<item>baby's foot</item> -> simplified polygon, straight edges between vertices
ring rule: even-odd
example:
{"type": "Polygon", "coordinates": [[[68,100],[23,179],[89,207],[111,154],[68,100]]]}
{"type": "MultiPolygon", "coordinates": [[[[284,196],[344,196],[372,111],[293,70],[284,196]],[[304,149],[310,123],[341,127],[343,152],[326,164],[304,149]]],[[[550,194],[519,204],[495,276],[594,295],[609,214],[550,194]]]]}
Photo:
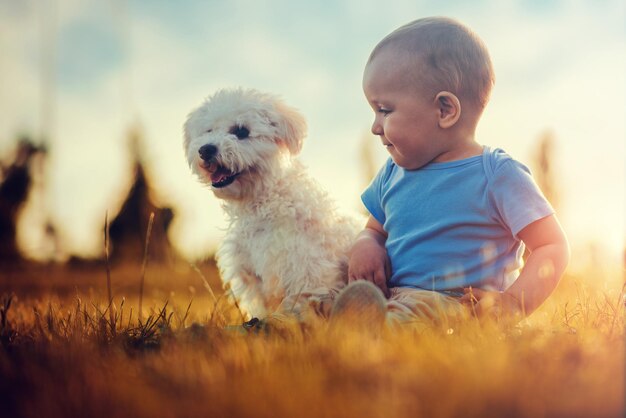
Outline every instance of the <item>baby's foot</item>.
{"type": "Polygon", "coordinates": [[[330,315],[330,325],[331,329],[341,329],[376,335],[380,334],[385,324],[386,308],[386,300],[381,290],[369,281],[360,280],[351,283],[342,290],[335,300],[330,315]]]}

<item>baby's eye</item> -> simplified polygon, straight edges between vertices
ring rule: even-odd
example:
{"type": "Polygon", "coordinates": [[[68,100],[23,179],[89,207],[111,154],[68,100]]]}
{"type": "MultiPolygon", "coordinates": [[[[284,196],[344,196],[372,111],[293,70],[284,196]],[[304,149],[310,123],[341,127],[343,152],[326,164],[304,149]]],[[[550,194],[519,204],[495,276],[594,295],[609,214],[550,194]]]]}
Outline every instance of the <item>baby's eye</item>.
{"type": "Polygon", "coordinates": [[[380,107],[377,110],[377,112],[383,114],[383,115],[387,115],[392,112],[391,111],[391,110],[386,108],[380,107]]]}

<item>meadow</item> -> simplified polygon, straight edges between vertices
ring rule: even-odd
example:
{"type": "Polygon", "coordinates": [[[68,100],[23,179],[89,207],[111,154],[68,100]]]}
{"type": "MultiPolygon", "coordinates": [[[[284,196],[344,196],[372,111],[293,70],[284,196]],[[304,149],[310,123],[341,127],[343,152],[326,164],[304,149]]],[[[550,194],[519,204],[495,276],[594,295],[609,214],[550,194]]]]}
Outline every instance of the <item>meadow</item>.
{"type": "Polygon", "coordinates": [[[110,303],[105,264],[66,267],[25,264],[0,272],[0,417],[347,417],[619,417],[624,415],[624,303],[623,270],[602,278],[592,267],[585,273],[567,273],[553,296],[535,313],[517,325],[476,321],[419,330],[409,329],[374,337],[351,332],[329,333],[325,323],[297,324],[287,323],[279,329],[228,330],[225,325],[242,323],[240,313],[224,294],[212,261],[195,267],[152,264],[145,270],[141,312],[138,316],[141,265],[113,265],[110,270],[110,303]]]}

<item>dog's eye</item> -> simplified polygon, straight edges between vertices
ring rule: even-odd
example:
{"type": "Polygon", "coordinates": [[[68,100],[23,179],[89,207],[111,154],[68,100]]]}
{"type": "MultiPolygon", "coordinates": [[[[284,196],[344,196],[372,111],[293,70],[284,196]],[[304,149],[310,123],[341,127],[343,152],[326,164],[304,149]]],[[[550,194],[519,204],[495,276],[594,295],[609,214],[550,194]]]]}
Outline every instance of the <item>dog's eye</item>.
{"type": "Polygon", "coordinates": [[[230,131],[228,132],[234,135],[239,139],[245,139],[249,137],[250,132],[248,128],[244,126],[238,125],[231,127],[230,131]]]}
{"type": "Polygon", "coordinates": [[[212,129],[208,129],[204,132],[207,133],[211,133],[212,131],[212,129]]]}

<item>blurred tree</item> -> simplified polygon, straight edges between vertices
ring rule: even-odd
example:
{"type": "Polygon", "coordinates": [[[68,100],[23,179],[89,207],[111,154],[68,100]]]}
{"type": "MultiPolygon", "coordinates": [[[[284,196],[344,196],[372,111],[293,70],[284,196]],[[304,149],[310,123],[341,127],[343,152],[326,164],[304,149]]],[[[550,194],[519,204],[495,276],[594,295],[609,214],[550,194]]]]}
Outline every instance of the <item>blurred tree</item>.
{"type": "Polygon", "coordinates": [[[365,182],[365,186],[369,185],[372,180],[376,174],[379,168],[376,163],[376,160],[374,156],[375,152],[374,145],[376,145],[375,140],[370,133],[365,133],[362,138],[361,143],[360,152],[361,160],[361,164],[363,172],[363,178],[365,182]]]}
{"type": "Polygon", "coordinates": [[[553,131],[547,130],[539,136],[533,158],[533,174],[538,185],[551,205],[558,211],[559,203],[559,194],[557,184],[555,177],[555,168],[554,166],[556,142],[553,131]]]}
{"type": "Polygon", "coordinates": [[[167,235],[167,231],[173,218],[173,212],[171,208],[162,208],[157,206],[150,197],[150,188],[148,184],[143,166],[137,162],[134,169],[135,173],[135,178],[121,209],[110,225],[111,248],[111,261],[116,262],[122,261],[135,262],[142,262],[150,214],[154,211],[155,217],[149,244],[149,252],[151,257],[162,261],[169,257],[170,247],[167,235]]]}
{"type": "MultiPolygon", "coordinates": [[[[370,183],[375,176],[379,168],[377,165],[375,155],[376,150],[375,149],[376,142],[372,135],[368,133],[364,133],[361,140],[360,147],[360,157],[359,161],[361,168],[363,182],[361,190],[364,190],[370,183]]],[[[359,197],[358,206],[363,214],[368,215],[367,209],[364,207],[359,197]]]]}
{"type": "Polygon", "coordinates": [[[17,246],[16,237],[16,226],[20,210],[27,198],[32,184],[32,179],[30,170],[33,157],[38,153],[45,153],[44,148],[35,146],[29,138],[24,137],[19,140],[14,159],[7,167],[2,167],[2,181],[0,185],[0,264],[6,265],[18,263],[22,258],[17,246]]]}
{"type": "Polygon", "coordinates": [[[174,215],[171,208],[159,206],[154,200],[141,156],[143,155],[141,144],[143,135],[140,129],[136,126],[130,129],[129,138],[129,149],[134,161],[134,181],[120,210],[110,224],[109,230],[111,242],[111,262],[120,262],[140,263],[143,259],[144,249],[150,214],[154,212],[155,216],[150,238],[149,247],[150,258],[161,262],[170,260],[172,253],[168,238],[167,232],[174,215]]]}

